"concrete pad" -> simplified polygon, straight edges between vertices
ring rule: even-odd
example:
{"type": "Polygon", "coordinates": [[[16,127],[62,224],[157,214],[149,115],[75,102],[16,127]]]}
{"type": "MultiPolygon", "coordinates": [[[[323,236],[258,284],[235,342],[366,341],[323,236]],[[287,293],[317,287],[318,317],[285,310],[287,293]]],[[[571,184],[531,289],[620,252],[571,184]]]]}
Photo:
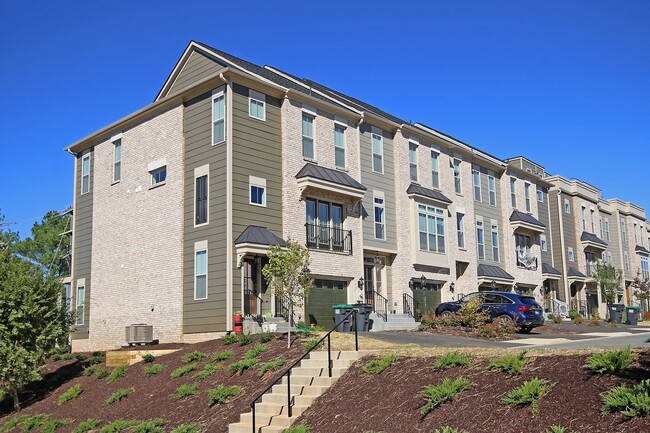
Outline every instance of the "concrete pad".
{"type": "Polygon", "coordinates": [[[582,336],[593,337],[620,337],[632,335],[632,333],[628,332],[592,332],[588,333],[584,333],[578,334],[582,336]]]}
{"type": "Polygon", "coordinates": [[[526,339],[520,339],[504,341],[504,343],[520,344],[533,345],[538,345],[559,344],[564,343],[572,341],[572,340],[564,338],[530,338],[526,339]]]}

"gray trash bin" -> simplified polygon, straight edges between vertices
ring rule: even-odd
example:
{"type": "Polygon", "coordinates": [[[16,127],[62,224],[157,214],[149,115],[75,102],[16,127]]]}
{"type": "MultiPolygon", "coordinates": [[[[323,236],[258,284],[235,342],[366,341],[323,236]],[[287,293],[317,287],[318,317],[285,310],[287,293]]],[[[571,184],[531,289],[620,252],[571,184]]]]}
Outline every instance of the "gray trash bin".
{"type": "Polygon", "coordinates": [[[356,316],[356,326],[358,332],[369,332],[369,318],[372,311],[372,306],[368,304],[357,303],[353,307],[358,310],[356,316]]]}
{"type": "Polygon", "coordinates": [[[609,307],[610,321],[616,323],[620,324],[622,321],[623,314],[625,307],[623,304],[610,304],[609,307]]]}
{"type": "Polygon", "coordinates": [[[354,315],[346,318],[347,315],[353,310],[353,306],[350,304],[333,304],[334,314],[334,323],[335,325],[344,320],[342,324],[335,330],[338,332],[351,332],[352,322],[354,319],[354,315]]]}
{"type": "Polygon", "coordinates": [[[627,317],[626,324],[631,325],[637,325],[637,318],[640,308],[635,306],[628,306],[626,307],[627,317]]]}

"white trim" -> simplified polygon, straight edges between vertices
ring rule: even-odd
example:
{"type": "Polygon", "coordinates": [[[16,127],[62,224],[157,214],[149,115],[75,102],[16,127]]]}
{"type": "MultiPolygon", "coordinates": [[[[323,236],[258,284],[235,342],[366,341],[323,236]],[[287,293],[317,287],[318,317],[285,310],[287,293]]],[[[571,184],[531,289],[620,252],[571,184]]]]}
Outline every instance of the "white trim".
{"type": "Polygon", "coordinates": [[[266,179],[253,176],[249,176],[249,188],[248,186],[249,192],[249,204],[262,207],[266,207],[267,203],[267,194],[266,179]],[[262,203],[256,203],[252,202],[252,192],[251,190],[253,186],[259,188],[263,188],[262,203]]]}
{"type": "Polygon", "coordinates": [[[418,182],[419,178],[418,150],[419,146],[419,144],[418,143],[409,141],[409,179],[413,182],[418,182]],[[415,166],[415,179],[411,179],[411,165],[414,164],[415,166]],[[411,160],[411,151],[412,147],[410,146],[413,146],[414,152],[415,160],[413,163],[411,160]]]}
{"type": "Polygon", "coordinates": [[[373,190],[373,238],[377,240],[387,240],[387,229],[386,206],[386,202],[384,192],[382,191],[373,190]],[[382,216],[382,221],[378,222],[376,220],[376,211],[377,207],[383,209],[382,216]],[[376,237],[377,231],[377,224],[381,224],[383,227],[383,237],[376,237]],[[375,202],[376,199],[381,200],[381,205],[375,202]]]}
{"type": "Polygon", "coordinates": [[[227,103],[228,95],[226,95],[226,86],[220,86],[213,90],[210,104],[211,120],[210,124],[211,130],[211,144],[215,145],[226,142],[228,138],[227,130],[228,126],[227,124],[228,110],[228,105],[227,103]],[[214,129],[215,121],[214,114],[214,101],[219,98],[223,96],[224,111],[223,115],[224,129],[224,139],[218,142],[215,142],[214,129]]]}
{"type": "Polygon", "coordinates": [[[112,139],[111,141],[113,145],[113,156],[112,161],[113,159],[112,170],[112,185],[120,182],[122,178],[122,140],[121,138],[122,134],[119,134],[120,138],[112,139]],[[119,179],[115,179],[115,169],[118,162],[120,166],[120,175],[119,179]],[[116,161],[116,150],[119,144],[120,151],[120,159],[116,161]]]}
{"type": "Polygon", "coordinates": [[[210,218],[209,206],[210,202],[210,188],[209,163],[199,167],[194,168],[194,177],[193,186],[194,190],[193,199],[193,227],[201,227],[209,224],[210,218]],[[196,180],[202,176],[206,176],[207,197],[206,208],[206,220],[204,223],[196,224],[196,201],[197,195],[196,180]]]}
{"type": "Polygon", "coordinates": [[[233,91],[232,82],[230,79],[227,83],[225,118],[226,117],[225,139],[226,147],[226,259],[224,265],[226,269],[226,330],[233,330],[232,314],[234,310],[243,310],[243,306],[242,302],[234,309],[233,289],[232,291],[234,281],[232,261],[233,254],[233,163],[233,110],[228,108],[233,106],[233,91]]]}
{"type": "Polygon", "coordinates": [[[335,156],[334,154],[335,166],[338,168],[345,169],[347,166],[347,158],[346,139],[346,135],[347,125],[339,122],[334,121],[334,150],[335,156]],[[343,165],[336,164],[336,153],[337,149],[342,149],[343,153],[343,165]],[[336,140],[337,128],[342,129],[342,137],[343,139],[342,146],[337,146],[336,140]]]}
{"type": "Polygon", "coordinates": [[[114,142],[118,140],[121,140],[123,136],[123,133],[121,132],[112,136],[109,141],[112,142],[114,142]]]}
{"type": "Polygon", "coordinates": [[[148,164],[147,169],[148,172],[151,172],[162,167],[167,165],[167,163],[166,158],[161,158],[153,161],[148,164]]]}
{"type": "Polygon", "coordinates": [[[302,158],[311,161],[316,161],[316,142],[315,138],[316,126],[316,116],[308,111],[303,111],[301,114],[301,154],[302,158]],[[304,142],[304,138],[311,139],[312,147],[312,157],[305,156],[304,142]],[[305,127],[304,129],[305,121],[305,117],[311,118],[312,122],[311,123],[312,127],[311,136],[305,135],[305,127]]]}
{"type": "Polygon", "coordinates": [[[258,120],[262,121],[266,121],[266,95],[263,93],[249,88],[248,107],[248,111],[249,117],[258,120]],[[262,117],[259,117],[252,115],[251,110],[253,100],[262,104],[262,117]]]}
{"type": "Polygon", "coordinates": [[[318,189],[329,191],[345,195],[359,199],[365,195],[365,191],[350,187],[330,182],[320,179],[309,177],[304,177],[297,180],[297,185],[301,188],[312,187],[318,189]]]}
{"type": "Polygon", "coordinates": [[[208,300],[208,285],[209,277],[208,279],[209,270],[208,261],[209,257],[208,246],[207,240],[203,240],[194,243],[193,278],[194,279],[193,286],[193,297],[195,301],[204,300],[208,300]],[[205,275],[205,297],[197,298],[197,276],[205,275]],[[205,274],[197,274],[197,254],[201,252],[205,252],[205,274]]]}
{"type": "Polygon", "coordinates": [[[345,128],[348,128],[348,123],[347,119],[337,115],[335,115],[334,118],[334,123],[345,128]]]}
{"type": "Polygon", "coordinates": [[[314,107],[310,105],[303,103],[301,105],[301,110],[306,113],[314,117],[315,117],[319,114],[317,114],[317,109],[314,107]]]}
{"type": "Polygon", "coordinates": [[[409,135],[408,140],[410,144],[412,144],[411,143],[416,145],[419,146],[420,144],[419,138],[415,136],[409,135]]]}
{"type": "Polygon", "coordinates": [[[83,195],[89,193],[91,189],[90,185],[91,179],[90,177],[91,173],[91,153],[93,153],[89,150],[84,154],[82,155],[81,162],[81,177],[80,181],[81,185],[81,191],[80,195],[83,195]],[[88,174],[84,175],[84,160],[88,159],[88,174]],[[84,191],[84,176],[89,176],[88,177],[88,187],[86,191],[84,191]]]}
{"type": "Polygon", "coordinates": [[[384,144],[383,137],[381,129],[375,128],[377,127],[372,126],[371,139],[371,158],[372,156],[371,164],[371,170],[375,173],[384,174],[384,144]],[[381,171],[375,170],[375,166],[374,161],[375,155],[381,156],[381,171]],[[375,136],[379,137],[380,149],[380,153],[375,154],[374,149],[374,142],[375,136]],[[375,132],[377,129],[379,133],[375,132]]]}

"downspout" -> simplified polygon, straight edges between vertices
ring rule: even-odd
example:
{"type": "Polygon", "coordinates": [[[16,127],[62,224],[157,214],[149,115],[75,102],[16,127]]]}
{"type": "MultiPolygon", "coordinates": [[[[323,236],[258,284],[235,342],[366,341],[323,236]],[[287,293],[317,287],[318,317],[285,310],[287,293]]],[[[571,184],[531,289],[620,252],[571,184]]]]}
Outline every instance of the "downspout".
{"type": "MultiPolygon", "coordinates": [[[[363,218],[362,220],[363,197],[358,201],[359,223],[359,246],[360,268],[360,275],[364,276],[364,265],[363,258],[364,254],[363,237],[363,218]]],[[[357,126],[358,148],[358,165],[359,181],[362,182],[361,153],[362,139],[361,126],[364,122],[365,118],[365,112],[360,112],[360,118],[357,126]]],[[[362,285],[360,295],[357,291],[357,295],[352,300],[348,293],[348,300],[354,303],[358,300],[364,303],[364,289],[362,285]]],[[[356,283],[351,285],[353,291],[358,290],[358,279],[356,283]]]]}
{"type": "Polygon", "coordinates": [[[232,103],[233,99],[232,92],[232,82],[224,77],[223,72],[219,76],[226,84],[226,116],[227,120],[226,133],[226,232],[226,331],[233,330],[233,288],[233,235],[232,231],[233,223],[232,195],[233,189],[233,169],[232,165],[233,161],[232,112],[232,103]]]}
{"type": "Polygon", "coordinates": [[[561,252],[562,261],[563,267],[563,277],[565,297],[566,300],[569,301],[570,295],[570,289],[569,291],[567,272],[568,272],[566,258],[566,250],[564,236],[563,213],[564,211],[562,207],[561,198],[561,193],[559,190],[557,196],[559,220],[561,252]]]}

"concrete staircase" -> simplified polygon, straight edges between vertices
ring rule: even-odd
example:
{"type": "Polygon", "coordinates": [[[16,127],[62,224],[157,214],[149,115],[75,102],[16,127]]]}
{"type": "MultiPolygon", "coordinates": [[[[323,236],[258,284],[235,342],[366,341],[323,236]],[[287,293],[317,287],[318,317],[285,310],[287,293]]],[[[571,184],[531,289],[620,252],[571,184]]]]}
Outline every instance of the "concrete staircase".
{"type": "Polygon", "coordinates": [[[419,327],[420,323],[415,321],[415,319],[406,314],[388,314],[386,319],[389,319],[385,322],[382,317],[373,312],[370,316],[370,318],[373,322],[371,332],[406,330],[413,330],[419,327]]]}
{"type": "MultiPolygon", "coordinates": [[[[288,416],[287,376],[286,376],[256,403],[256,433],[272,433],[281,432],[288,427],[322,394],[360,357],[367,355],[371,351],[332,351],[332,378],[328,377],[327,358],[327,351],[312,351],[309,358],[302,360],[299,366],[294,368],[291,373],[291,383],[292,417],[288,416]]],[[[229,424],[229,433],[252,433],[252,412],[240,414],[240,422],[229,424]]]]}

